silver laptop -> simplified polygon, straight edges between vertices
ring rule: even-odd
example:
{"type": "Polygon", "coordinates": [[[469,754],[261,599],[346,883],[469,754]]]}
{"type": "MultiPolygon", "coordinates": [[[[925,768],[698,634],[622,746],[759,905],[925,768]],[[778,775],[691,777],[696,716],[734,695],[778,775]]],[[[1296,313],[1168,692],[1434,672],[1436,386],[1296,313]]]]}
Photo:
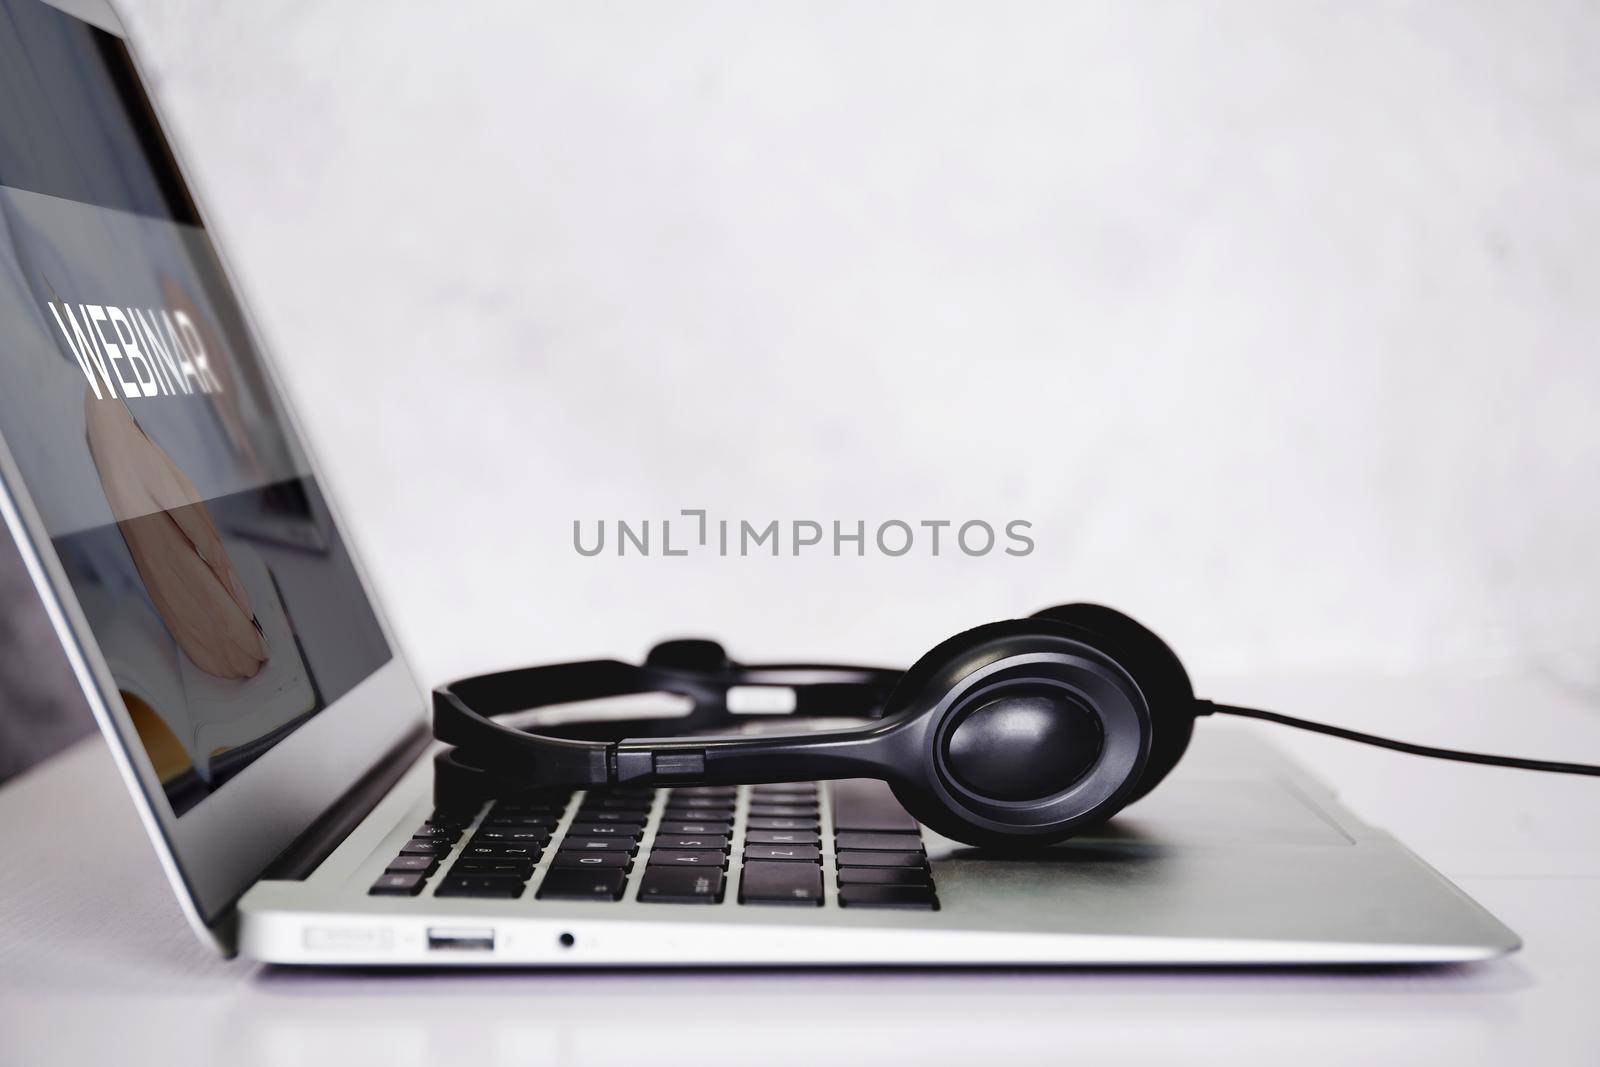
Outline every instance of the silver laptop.
{"type": "Polygon", "coordinates": [[[871,832],[872,820],[907,818],[873,782],[716,792],[729,847],[717,854],[720,893],[641,899],[640,884],[658,839],[691,840],[697,827],[669,820],[667,790],[597,797],[551,791],[435,810],[425,700],[403,659],[168,142],[113,12],[98,2],[0,1],[0,505],[178,896],[197,931],[221,951],[289,964],[503,965],[866,964],[1213,964],[1422,963],[1484,959],[1516,948],[1516,936],[1388,835],[1351,817],[1327,790],[1246,731],[1208,726],[1172,779],[1101,832],[1020,858],[989,857],[922,830],[935,895],[911,909],[841,907],[831,856],[838,832],[871,832]],[[753,801],[780,798],[802,814],[817,854],[793,890],[756,887],[741,868],[753,801]],[[515,891],[490,898],[450,894],[450,869],[488,841],[519,875],[515,891]],[[563,839],[580,810],[624,812],[633,829],[598,858],[564,861],[563,839]],[[573,900],[586,862],[609,872],[573,900]]]}

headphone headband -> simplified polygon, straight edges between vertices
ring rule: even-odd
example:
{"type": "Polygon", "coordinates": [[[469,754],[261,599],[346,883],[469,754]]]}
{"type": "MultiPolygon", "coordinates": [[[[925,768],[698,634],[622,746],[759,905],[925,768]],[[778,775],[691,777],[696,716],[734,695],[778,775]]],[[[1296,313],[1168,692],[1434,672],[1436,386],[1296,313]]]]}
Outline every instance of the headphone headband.
{"type": "Polygon", "coordinates": [[[742,713],[783,712],[785,718],[870,718],[878,715],[902,672],[882,668],[829,664],[739,664],[720,656],[720,662],[707,662],[703,646],[721,649],[710,642],[671,642],[655,648],[644,666],[616,660],[594,660],[497,672],[460,680],[434,690],[434,736],[460,750],[440,756],[442,796],[445,779],[514,777],[551,784],[599,786],[636,776],[630,772],[653,747],[647,737],[714,730],[741,720],[742,713]],[[670,693],[689,698],[693,708],[687,716],[664,719],[598,720],[535,733],[494,721],[498,717],[550,706],[647,693],[670,693]],[[695,666],[671,664],[673,651],[690,644],[698,646],[695,666]],[[625,745],[624,767],[619,778],[618,752],[625,745]]]}

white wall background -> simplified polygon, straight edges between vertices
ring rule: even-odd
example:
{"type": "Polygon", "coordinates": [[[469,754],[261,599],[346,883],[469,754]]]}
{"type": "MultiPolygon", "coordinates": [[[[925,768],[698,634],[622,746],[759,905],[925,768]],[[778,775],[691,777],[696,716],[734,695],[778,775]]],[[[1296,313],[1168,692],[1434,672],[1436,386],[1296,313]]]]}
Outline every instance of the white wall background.
{"type": "Polygon", "coordinates": [[[666,631],[722,633],[740,654],[908,659],[956,628],[1070,599],[1097,598],[1144,616],[1183,651],[1198,675],[1315,670],[1541,672],[1600,690],[1600,66],[1600,17],[1591,4],[868,4],[119,3],[345,510],[424,682],[497,664],[602,652],[634,655],[666,631]],[[1030,518],[1039,549],[1029,558],[579,559],[570,546],[572,519],[642,518],[698,506],[735,518],[1030,518]]]}

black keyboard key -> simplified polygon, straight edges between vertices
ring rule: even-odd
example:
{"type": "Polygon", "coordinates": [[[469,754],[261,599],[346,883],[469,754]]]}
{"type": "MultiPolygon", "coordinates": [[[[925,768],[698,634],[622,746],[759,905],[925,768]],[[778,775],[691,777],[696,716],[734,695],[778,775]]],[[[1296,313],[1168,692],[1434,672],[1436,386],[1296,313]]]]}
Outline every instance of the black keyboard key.
{"type": "Polygon", "coordinates": [[[595,837],[637,839],[642,833],[642,828],[631,824],[611,823],[574,823],[567,831],[568,838],[581,837],[595,837]]]}
{"type": "Polygon", "coordinates": [[[453,843],[460,838],[463,831],[461,827],[440,825],[425,822],[414,832],[413,837],[437,840],[447,843],[453,843]]]}
{"type": "Polygon", "coordinates": [[[685,808],[730,809],[736,805],[736,798],[731,792],[727,795],[708,796],[680,795],[675,793],[667,799],[667,808],[685,808]]]}
{"type": "Polygon", "coordinates": [[[579,806],[580,810],[649,810],[654,804],[654,797],[614,797],[599,795],[591,795],[581,800],[579,806]]]}
{"type": "Polygon", "coordinates": [[[745,862],[755,860],[794,861],[820,863],[821,859],[820,849],[814,846],[802,845],[785,845],[747,844],[743,854],[745,862]]]}
{"type": "Polygon", "coordinates": [[[552,868],[600,869],[632,869],[632,856],[624,852],[597,852],[593,853],[573,852],[558,852],[552,862],[552,868]]]}
{"type": "Polygon", "coordinates": [[[512,845],[543,846],[550,841],[551,836],[548,831],[540,829],[518,828],[491,828],[478,830],[469,843],[473,845],[512,845]]]}
{"type": "Polygon", "coordinates": [[[537,815],[558,818],[565,810],[568,802],[550,803],[518,803],[502,801],[496,803],[489,811],[489,818],[517,815],[537,815]]]}
{"type": "Polygon", "coordinates": [[[815,796],[818,788],[816,783],[768,783],[751,786],[752,796],[815,796]]]}
{"type": "Polygon", "coordinates": [[[718,824],[721,828],[719,832],[727,833],[735,818],[734,811],[718,811],[702,809],[668,809],[662,815],[663,822],[692,822],[718,824]]]}
{"type": "Polygon", "coordinates": [[[542,849],[536,846],[518,845],[499,845],[487,844],[481,845],[470,843],[462,850],[461,858],[502,859],[500,858],[525,859],[531,862],[536,862],[542,854],[542,849]]]}
{"type": "Polygon", "coordinates": [[[606,852],[619,852],[631,855],[637,850],[637,843],[629,838],[574,838],[568,837],[561,842],[560,851],[593,853],[606,852]]]}
{"type": "Polygon", "coordinates": [[[510,828],[553,828],[559,821],[559,814],[491,814],[484,820],[483,827],[510,828]]]}
{"type": "Polygon", "coordinates": [[[923,853],[897,852],[875,852],[842,850],[837,852],[835,858],[838,867],[883,867],[920,868],[926,867],[926,857],[923,853]]]}
{"type": "Polygon", "coordinates": [[[426,856],[441,856],[447,854],[453,846],[445,842],[428,839],[413,838],[404,845],[399,851],[401,855],[426,856]]]}
{"type": "Polygon", "coordinates": [[[669,799],[689,797],[711,797],[731,799],[737,795],[737,786],[691,786],[674,788],[669,794],[669,799]]]}
{"type": "Polygon", "coordinates": [[[670,806],[660,814],[663,822],[720,822],[724,825],[733,825],[733,805],[726,808],[674,808],[670,806]]]}
{"type": "Polygon", "coordinates": [[[583,808],[587,810],[611,810],[630,811],[647,810],[650,806],[650,799],[643,797],[622,797],[610,796],[598,797],[590,796],[583,802],[583,808]]]}
{"type": "Polygon", "coordinates": [[[819,833],[811,831],[793,831],[749,830],[744,837],[747,844],[782,845],[799,845],[820,846],[821,840],[819,833]]]}
{"type": "Polygon", "coordinates": [[[937,896],[931,887],[894,886],[886,885],[843,885],[839,891],[839,904],[844,907],[896,908],[926,910],[937,910],[937,896]]]}
{"type": "Polygon", "coordinates": [[[400,855],[391,860],[387,866],[387,871],[391,873],[420,872],[424,874],[431,874],[438,864],[438,857],[418,855],[400,855]]]}
{"type": "Polygon", "coordinates": [[[835,848],[845,850],[882,851],[901,852],[923,852],[923,842],[918,834],[905,834],[877,833],[855,831],[846,831],[835,834],[835,848]]]}
{"type": "Polygon", "coordinates": [[[470,824],[477,814],[476,810],[453,810],[437,809],[429,815],[427,821],[430,825],[463,828],[470,824]]]}
{"type": "Polygon", "coordinates": [[[575,817],[575,821],[589,823],[622,823],[641,825],[648,821],[648,813],[641,810],[616,811],[584,808],[579,811],[575,817]]]}
{"type": "Polygon", "coordinates": [[[385,872],[373,883],[369,890],[369,895],[383,895],[414,896],[420,893],[426,880],[426,874],[421,872],[385,872]]]}
{"type": "Polygon", "coordinates": [[[654,848],[685,850],[702,850],[706,849],[726,852],[729,848],[729,837],[720,835],[658,835],[654,841],[654,848]]]}
{"type": "Polygon", "coordinates": [[[848,867],[841,867],[838,871],[838,882],[841,886],[854,884],[865,885],[911,885],[924,886],[931,885],[931,876],[928,870],[920,868],[848,867]]]}
{"type": "Polygon", "coordinates": [[[627,876],[626,871],[619,869],[594,869],[552,868],[545,876],[536,894],[539,899],[619,900],[624,892],[627,876]]]}
{"type": "Polygon", "coordinates": [[[816,818],[803,819],[795,818],[752,818],[747,821],[747,830],[801,831],[815,833],[820,829],[816,818]]]}
{"type": "Polygon", "coordinates": [[[916,832],[919,826],[894,797],[886,783],[870,779],[852,779],[832,783],[832,795],[834,810],[834,826],[836,831],[867,831],[916,832]]]}
{"type": "Polygon", "coordinates": [[[724,875],[720,869],[677,869],[660,866],[647,868],[642,878],[637,898],[640,902],[713,904],[721,901],[724,889],[724,875]]]}
{"type": "Polygon", "coordinates": [[[528,861],[520,862],[512,860],[484,860],[465,858],[453,863],[449,873],[453,875],[468,875],[510,877],[526,880],[531,874],[534,862],[528,861]]]}
{"type": "Polygon", "coordinates": [[[436,897],[474,897],[511,899],[521,896],[524,886],[523,880],[515,877],[468,875],[450,875],[443,880],[435,891],[436,897]]]}
{"type": "Polygon", "coordinates": [[[668,820],[661,823],[658,832],[662,834],[715,835],[726,835],[729,831],[729,824],[700,821],[674,821],[668,820]]]}
{"type": "Polygon", "coordinates": [[[716,823],[725,826],[731,825],[734,820],[733,810],[723,811],[704,809],[681,809],[668,807],[663,815],[663,821],[690,821],[706,823],[716,823]]]}
{"type": "Polygon", "coordinates": [[[759,818],[789,818],[806,819],[814,821],[818,818],[818,810],[815,806],[753,804],[749,810],[749,814],[752,819],[759,818]]]}
{"type": "Polygon", "coordinates": [[[509,841],[487,840],[475,837],[467,842],[462,855],[470,854],[480,856],[492,855],[476,850],[485,849],[499,850],[494,855],[529,856],[537,858],[549,843],[549,837],[546,835],[536,840],[523,840],[509,841]]]}
{"type": "Polygon", "coordinates": [[[781,904],[819,906],[823,903],[822,871],[818,865],[803,863],[752,861],[743,865],[739,895],[741,904],[781,904]]]}
{"type": "Polygon", "coordinates": [[[655,848],[650,854],[647,866],[708,867],[724,868],[728,859],[721,851],[707,850],[678,850],[655,848]]]}
{"type": "Polygon", "coordinates": [[[450,849],[461,837],[461,832],[424,833],[419,831],[410,840],[414,842],[431,842],[441,847],[441,853],[447,853],[450,849]]]}

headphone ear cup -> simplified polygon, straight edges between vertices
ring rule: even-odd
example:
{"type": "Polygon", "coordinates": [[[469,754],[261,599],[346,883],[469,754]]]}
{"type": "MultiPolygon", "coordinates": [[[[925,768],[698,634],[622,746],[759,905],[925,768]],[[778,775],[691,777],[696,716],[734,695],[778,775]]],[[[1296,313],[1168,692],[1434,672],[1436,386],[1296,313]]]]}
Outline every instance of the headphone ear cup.
{"type": "Polygon", "coordinates": [[[650,668],[675,671],[708,674],[719,674],[731,667],[731,661],[722,645],[710,639],[683,638],[661,642],[651,648],[646,658],[645,665],[650,668]]]}
{"type": "MultiPolygon", "coordinates": [[[[959,633],[934,646],[907,669],[885,703],[883,717],[905,716],[909,722],[946,698],[975,671],[1018,652],[1040,647],[1043,642],[1059,643],[1065,641],[1098,650],[1099,659],[1116,659],[1116,652],[1096,648],[1111,643],[1083,627],[1055,622],[1015,619],[988,623],[959,633]]],[[[921,772],[888,777],[893,794],[912,816],[936,832],[955,839],[982,846],[1011,847],[1027,840],[1025,832],[1009,833],[982,827],[953,806],[928,784],[928,779],[921,772]]],[[[1134,779],[1130,774],[1114,781],[1119,791],[1143,783],[1143,773],[1134,779]]],[[[936,774],[930,753],[926,775],[936,774]]],[[[1065,832],[1054,834],[1050,839],[1066,836],[1065,832]]]]}
{"type": "Polygon", "coordinates": [[[981,625],[956,634],[944,640],[917,659],[901,676],[885,701],[881,717],[889,717],[903,711],[918,699],[938,675],[948,672],[952,662],[990,639],[1015,634],[1019,636],[1033,631],[1024,620],[1008,620],[981,625]]]}
{"type": "Polygon", "coordinates": [[[1032,616],[1076,626],[1104,640],[1105,651],[1119,659],[1144,694],[1152,720],[1152,745],[1147,763],[1129,803],[1145,795],[1174,768],[1186,750],[1191,739],[1195,716],[1195,696],[1189,677],[1177,655],[1157,634],[1123,613],[1099,604],[1077,603],[1051,607],[1032,616]]]}

